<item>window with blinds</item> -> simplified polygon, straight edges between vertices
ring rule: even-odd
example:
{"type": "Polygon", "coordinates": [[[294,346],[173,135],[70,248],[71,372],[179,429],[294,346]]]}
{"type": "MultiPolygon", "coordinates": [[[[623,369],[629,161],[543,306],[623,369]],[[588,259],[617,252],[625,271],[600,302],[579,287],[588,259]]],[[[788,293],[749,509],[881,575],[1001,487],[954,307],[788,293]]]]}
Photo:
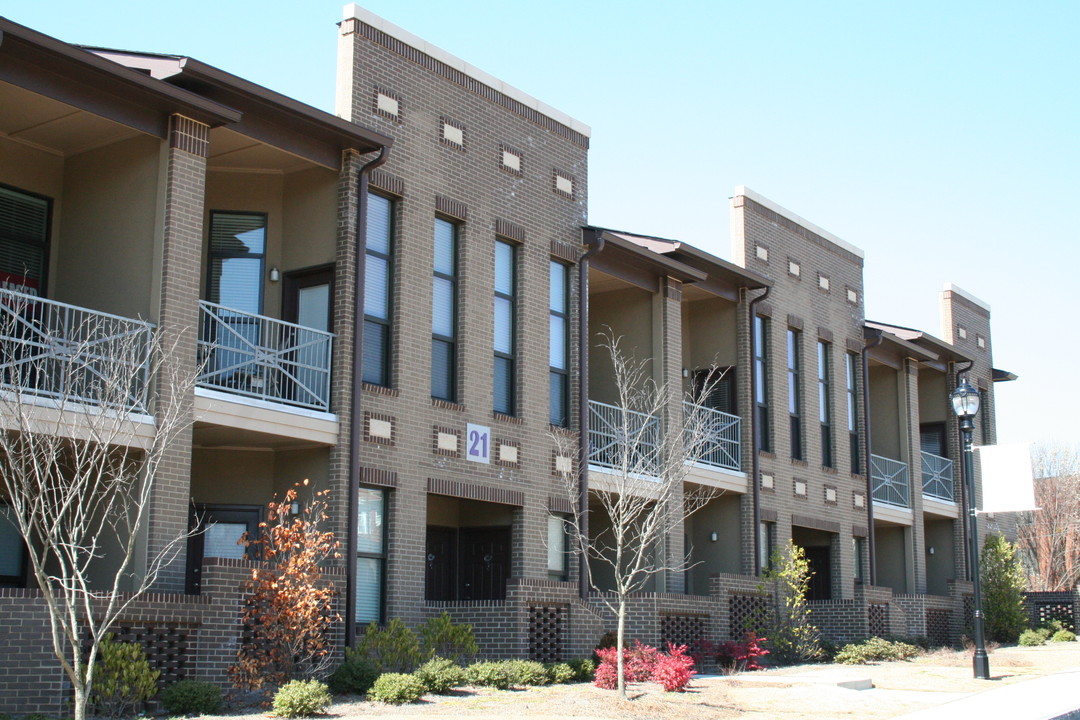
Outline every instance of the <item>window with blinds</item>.
{"type": "Polygon", "coordinates": [[[432,340],[431,397],[452,402],[456,401],[456,326],[457,304],[457,227],[449,222],[436,217],[434,227],[434,256],[432,310],[432,340]]]}
{"type": "Polygon", "coordinates": [[[0,186],[0,288],[36,295],[44,295],[45,285],[51,202],[46,198],[0,186]]]}
{"type": "Polygon", "coordinates": [[[567,427],[569,424],[569,272],[567,266],[554,260],[550,262],[549,297],[549,420],[552,425],[567,427]]]}
{"type": "Polygon", "coordinates": [[[390,354],[393,232],[393,203],[381,195],[369,194],[367,210],[367,244],[365,266],[363,381],[375,385],[390,386],[390,354]]]}
{"type": "Polygon", "coordinates": [[[516,279],[516,247],[508,242],[498,240],[495,245],[494,332],[494,370],[493,411],[506,415],[515,415],[515,309],[516,279]]]}
{"type": "Polygon", "coordinates": [[[207,300],[244,312],[258,314],[262,313],[262,295],[264,271],[267,216],[261,213],[211,212],[210,231],[207,300]]]}
{"type": "Polygon", "coordinates": [[[386,553],[385,548],[386,531],[385,520],[386,491],[378,488],[358,488],[358,496],[356,578],[356,603],[353,614],[358,626],[372,622],[381,623],[383,602],[386,553]]]}

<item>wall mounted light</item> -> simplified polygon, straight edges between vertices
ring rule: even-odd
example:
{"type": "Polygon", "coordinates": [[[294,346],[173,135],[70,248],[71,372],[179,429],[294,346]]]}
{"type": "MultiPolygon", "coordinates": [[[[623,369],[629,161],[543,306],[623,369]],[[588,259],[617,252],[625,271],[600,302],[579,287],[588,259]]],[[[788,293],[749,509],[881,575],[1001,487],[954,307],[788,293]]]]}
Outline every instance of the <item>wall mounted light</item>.
{"type": "Polygon", "coordinates": [[[928,554],[932,556],[933,555],[935,554],[935,547],[933,546],[928,546],[927,550],[928,554]]]}
{"type": "Polygon", "coordinates": [[[269,278],[271,282],[279,282],[281,278],[279,270],[277,266],[271,266],[269,273],[269,278]]]}
{"type": "Polygon", "coordinates": [[[712,532],[710,536],[710,540],[713,542],[717,542],[718,540],[718,533],[716,532],[712,532]]]}

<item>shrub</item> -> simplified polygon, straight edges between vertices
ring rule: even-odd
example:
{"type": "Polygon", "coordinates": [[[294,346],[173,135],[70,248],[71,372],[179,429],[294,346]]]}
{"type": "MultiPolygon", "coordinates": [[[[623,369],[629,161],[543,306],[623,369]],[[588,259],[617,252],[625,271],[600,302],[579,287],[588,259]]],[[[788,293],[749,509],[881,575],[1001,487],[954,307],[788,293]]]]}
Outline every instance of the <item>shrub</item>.
{"type": "Polygon", "coordinates": [[[1074,642],[1076,639],[1076,635],[1072,631],[1065,629],[1060,629],[1052,634],[1049,641],[1054,642],[1074,642]]]}
{"type": "Polygon", "coordinates": [[[423,696],[426,690],[423,682],[417,676],[401,673],[387,673],[379,676],[367,695],[370,700],[396,705],[415,702],[423,696]]]}
{"type": "Polygon", "coordinates": [[[761,645],[766,639],[761,638],[751,631],[747,631],[742,641],[729,641],[721,643],[715,650],[715,662],[728,673],[757,670],[763,667],[757,660],[770,652],[761,645]]]}
{"type": "Polygon", "coordinates": [[[918,655],[921,651],[917,646],[900,641],[891,641],[876,636],[859,643],[844,645],[835,655],[834,662],[842,664],[865,664],[871,662],[893,661],[908,660],[918,655]]]}
{"type": "Polygon", "coordinates": [[[1019,635],[1018,644],[1021,646],[1042,646],[1046,640],[1046,636],[1038,630],[1032,629],[1026,629],[1019,635]]]}
{"type": "Polygon", "coordinates": [[[371,662],[379,674],[388,673],[411,673],[417,665],[420,657],[419,642],[414,632],[404,625],[400,619],[394,618],[382,629],[374,621],[368,626],[355,649],[358,657],[364,658],[371,662]]]}
{"type": "Polygon", "coordinates": [[[576,674],[572,666],[567,663],[550,663],[546,668],[550,681],[555,684],[566,684],[572,682],[576,679],[576,674]]]}
{"type": "Polygon", "coordinates": [[[989,638],[1000,643],[1016,642],[1026,623],[1026,616],[1023,606],[1023,595],[1025,580],[1023,569],[1015,546],[998,533],[987,536],[980,558],[980,575],[982,583],[986,633],[989,638]]]}
{"type": "Polygon", "coordinates": [[[216,685],[203,681],[186,679],[175,682],[164,689],[161,698],[164,709],[171,715],[214,714],[220,712],[222,704],[222,692],[216,685]]]}
{"type": "Polygon", "coordinates": [[[550,681],[547,670],[541,662],[528,660],[504,660],[508,667],[512,686],[521,687],[530,687],[547,685],[550,681]]]}
{"type": "Polygon", "coordinates": [[[466,682],[471,685],[485,687],[491,687],[504,690],[512,686],[512,679],[509,667],[504,662],[483,661],[474,663],[466,669],[466,682]]]}
{"type": "Polygon", "coordinates": [[[693,669],[694,659],[686,654],[687,645],[676,646],[668,643],[669,653],[659,655],[652,676],[652,680],[662,685],[667,692],[683,692],[697,672],[693,669]]]}
{"type": "Polygon", "coordinates": [[[97,661],[90,698],[98,713],[111,717],[119,717],[130,714],[158,691],[157,683],[161,672],[151,669],[143,649],[139,644],[116,641],[112,633],[107,633],[102,639],[99,647],[100,655],[97,661]]]}
{"type": "Polygon", "coordinates": [[[449,659],[435,657],[419,667],[414,674],[421,682],[427,691],[436,694],[445,694],[450,690],[465,683],[465,670],[449,659]]]}
{"type": "Polygon", "coordinates": [[[593,680],[596,669],[596,662],[590,658],[580,658],[569,660],[568,665],[574,670],[575,676],[574,680],[587,682],[593,680]]]}
{"type": "Polygon", "coordinates": [[[422,657],[429,659],[436,657],[447,658],[458,664],[463,664],[476,655],[478,648],[471,624],[454,624],[450,615],[444,611],[438,616],[430,618],[421,630],[422,657]]]}
{"type": "Polygon", "coordinates": [[[789,540],[785,547],[776,551],[773,555],[760,587],[762,593],[769,591],[769,605],[756,619],[765,636],[769,638],[768,643],[773,662],[779,665],[787,665],[816,660],[821,657],[820,633],[817,627],[810,622],[811,611],[806,600],[811,576],[809,564],[802,547],[789,540]]]}
{"type": "Polygon", "coordinates": [[[368,692],[380,674],[372,662],[365,657],[355,648],[348,648],[345,653],[345,661],[334,670],[327,680],[329,691],[335,695],[350,694],[364,695],[368,692]]]}
{"type": "MultiPolygon", "coordinates": [[[[644,682],[651,681],[660,683],[668,690],[683,690],[696,673],[693,669],[694,660],[686,654],[686,646],[669,645],[669,652],[665,654],[652,647],[635,640],[635,647],[623,649],[625,678],[626,682],[644,682]]],[[[616,689],[618,652],[615,648],[596,650],[602,661],[595,671],[594,684],[602,689],[616,689]]]]}
{"type": "Polygon", "coordinates": [[[325,684],[316,680],[292,680],[283,685],[274,695],[272,703],[274,714],[285,718],[308,717],[324,713],[331,703],[331,697],[325,684]]]}

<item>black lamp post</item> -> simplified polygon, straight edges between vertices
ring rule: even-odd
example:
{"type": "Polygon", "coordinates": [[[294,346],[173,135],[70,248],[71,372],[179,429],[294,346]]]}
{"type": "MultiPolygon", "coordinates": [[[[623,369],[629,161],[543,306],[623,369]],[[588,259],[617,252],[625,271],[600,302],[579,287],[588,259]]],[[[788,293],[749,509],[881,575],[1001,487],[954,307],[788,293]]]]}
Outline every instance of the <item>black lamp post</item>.
{"type": "Polygon", "coordinates": [[[968,517],[969,539],[969,565],[972,577],[974,596],[974,628],[976,648],[973,659],[974,677],[978,679],[990,679],[988,658],[985,647],[984,636],[984,618],[981,602],[978,537],[975,501],[975,488],[972,440],[973,418],[978,412],[980,404],[980,394],[963,376],[958,386],[950,395],[954,411],[960,421],[963,461],[962,467],[966,501],[965,513],[968,517]]]}

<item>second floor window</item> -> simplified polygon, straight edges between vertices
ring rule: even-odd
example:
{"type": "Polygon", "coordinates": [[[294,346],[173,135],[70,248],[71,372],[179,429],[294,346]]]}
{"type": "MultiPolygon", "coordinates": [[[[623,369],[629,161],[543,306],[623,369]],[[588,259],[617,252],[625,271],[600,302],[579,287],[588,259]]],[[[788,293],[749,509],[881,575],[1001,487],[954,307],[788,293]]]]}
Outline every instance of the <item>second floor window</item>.
{"type": "Polygon", "coordinates": [[[821,435],[821,462],[824,467],[834,467],[833,455],[832,434],[831,375],[831,348],[829,343],[824,341],[818,341],[818,374],[819,416],[821,435]]]}
{"type": "Polygon", "coordinates": [[[549,418],[551,425],[569,426],[569,274],[567,266],[553,260],[550,263],[549,309],[549,418]]]}
{"type": "Polygon", "coordinates": [[[789,328],[787,332],[787,367],[790,431],[791,458],[799,460],[805,459],[805,454],[803,449],[801,417],[802,416],[800,379],[801,365],[801,331],[789,328]]]}
{"type": "Polygon", "coordinates": [[[382,386],[390,386],[391,294],[393,271],[392,265],[393,203],[387,198],[369,193],[367,216],[367,245],[365,263],[364,332],[362,379],[365,383],[382,386]]]}
{"type": "Polygon", "coordinates": [[[0,288],[36,295],[44,295],[44,284],[47,265],[47,254],[51,208],[51,202],[46,198],[0,186],[0,288]]]}
{"type": "Polygon", "coordinates": [[[456,401],[456,381],[457,251],[457,227],[449,222],[436,217],[434,225],[434,254],[433,273],[431,391],[432,397],[452,402],[456,401]]]}
{"type": "Polygon", "coordinates": [[[768,357],[769,349],[768,345],[769,325],[768,317],[754,316],[754,361],[755,369],[754,398],[756,412],[754,432],[759,441],[759,449],[763,451],[772,451],[769,417],[768,398],[769,393],[768,374],[769,369],[768,357]]]}
{"type": "Polygon", "coordinates": [[[244,313],[261,314],[267,222],[267,215],[259,213],[220,212],[215,210],[210,217],[207,300],[244,313]]]}
{"type": "Polygon", "coordinates": [[[516,246],[500,240],[495,243],[494,331],[494,369],[493,408],[495,412],[507,415],[515,415],[515,303],[516,281],[516,246]]]}
{"type": "Polygon", "coordinates": [[[845,356],[846,381],[847,423],[850,446],[850,471],[855,474],[860,473],[860,459],[857,414],[858,401],[857,396],[857,370],[858,354],[849,351],[845,356]]]}

